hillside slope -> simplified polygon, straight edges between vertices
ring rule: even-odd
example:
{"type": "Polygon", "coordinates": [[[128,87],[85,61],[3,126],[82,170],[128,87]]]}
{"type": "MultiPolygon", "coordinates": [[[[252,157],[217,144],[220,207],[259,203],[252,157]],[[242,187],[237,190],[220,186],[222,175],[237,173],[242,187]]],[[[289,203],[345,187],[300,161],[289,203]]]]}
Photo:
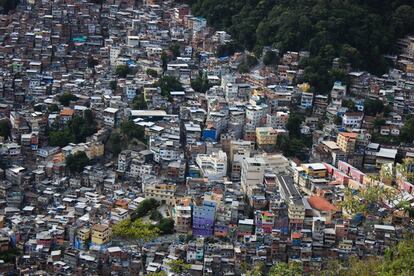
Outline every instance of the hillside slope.
{"type": "Polygon", "coordinates": [[[194,14],[206,17],[211,25],[219,29],[224,29],[230,32],[241,47],[259,53],[262,47],[271,45],[283,51],[288,50],[310,50],[311,58],[302,66],[306,69],[305,80],[310,81],[313,86],[320,90],[327,90],[333,78],[341,78],[342,72],[330,72],[333,57],[341,57],[341,64],[351,63],[353,68],[369,71],[376,74],[383,73],[387,67],[383,55],[392,52],[392,48],[398,38],[414,31],[414,1],[410,0],[236,0],[190,0],[194,14]]]}

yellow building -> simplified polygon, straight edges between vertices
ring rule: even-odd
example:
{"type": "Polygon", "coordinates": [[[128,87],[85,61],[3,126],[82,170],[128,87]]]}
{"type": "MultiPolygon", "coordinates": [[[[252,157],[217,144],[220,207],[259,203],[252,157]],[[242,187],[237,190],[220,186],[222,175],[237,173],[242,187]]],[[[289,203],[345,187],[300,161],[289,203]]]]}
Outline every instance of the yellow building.
{"type": "Polygon", "coordinates": [[[308,164],[302,164],[302,167],[305,173],[309,176],[315,178],[325,178],[327,174],[327,170],[325,166],[321,163],[310,163],[308,164]]]}
{"type": "Polygon", "coordinates": [[[91,235],[91,232],[89,228],[82,228],[77,231],[77,236],[80,240],[85,241],[89,240],[91,235]]]}
{"type": "Polygon", "coordinates": [[[271,127],[260,127],[256,128],[256,141],[258,146],[276,145],[277,139],[277,131],[271,127]]]}
{"type": "Polygon", "coordinates": [[[258,88],[253,89],[252,95],[255,96],[259,96],[264,97],[267,93],[270,90],[264,87],[256,87],[258,88]]]}
{"type": "Polygon", "coordinates": [[[155,199],[163,204],[171,205],[175,205],[176,199],[175,197],[176,185],[172,184],[152,183],[151,184],[147,184],[144,186],[144,190],[145,198],[151,198],[155,199]]]}
{"type": "Polygon", "coordinates": [[[92,239],[92,243],[97,245],[101,245],[109,242],[110,240],[111,233],[110,228],[108,225],[100,224],[95,224],[92,228],[92,234],[91,232],[92,239]]]}
{"type": "Polygon", "coordinates": [[[95,143],[90,143],[88,149],[87,147],[86,153],[89,159],[94,159],[94,158],[103,156],[104,152],[104,144],[99,142],[93,142],[95,143]]]}
{"type": "Polygon", "coordinates": [[[355,149],[356,140],[358,135],[357,133],[342,132],[338,134],[337,139],[337,143],[340,149],[346,153],[352,153],[355,149]]]}

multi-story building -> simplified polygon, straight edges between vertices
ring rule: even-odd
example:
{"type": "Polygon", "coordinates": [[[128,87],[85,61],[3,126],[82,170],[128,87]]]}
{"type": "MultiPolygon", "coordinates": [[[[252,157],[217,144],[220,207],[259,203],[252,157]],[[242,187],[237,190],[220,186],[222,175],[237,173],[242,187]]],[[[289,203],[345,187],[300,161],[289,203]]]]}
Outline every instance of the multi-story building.
{"type": "Polygon", "coordinates": [[[305,217],[305,209],[302,196],[297,189],[293,182],[293,179],[289,176],[277,176],[277,181],[279,186],[281,198],[287,203],[288,207],[288,214],[290,229],[293,230],[302,228],[305,217]]]}
{"type": "Polygon", "coordinates": [[[230,152],[229,154],[231,167],[230,168],[230,172],[231,180],[234,181],[240,181],[241,173],[242,162],[244,158],[251,157],[251,153],[252,153],[254,149],[255,143],[251,141],[233,140],[230,143],[230,152]]]}
{"type": "Polygon", "coordinates": [[[266,121],[266,125],[267,127],[271,127],[277,129],[284,129],[287,122],[289,118],[289,114],[290,113],[286,112],[279,111],[273,114],[267,114],[266,121]]]}
{"type": "Polygon", "coordinates": [[[242,190],[246,193],[248,189],[248,187],[263,183],[264,173],[266,165],[265,160],[261,157],[256,157],[258,156],[251,158],[246,158],[242,161],[241,180],[241,184],[242,190]]]}
{"type": "Polygon", "coordinates": [[[314,94],[310,92],[302,92],[301,95],[301,108],[306,109],[312,108],[313,104],[313,100],[314,94]]]}
{"type": "Polygon", "coordinates": [[[356,133],[344,132],[342,132],[338,134],[337,139],[337,144],[342,151],[348,154],[354,152],[357,138],[358,134],[356,133]]]}
{"type": "Polygon", "coordinates": [[[255,219],[256,233],[259,234],[268,233],[272,233],[272,232],[274,225],[274,215],[272,212],[266,211],[261,211],[257,210],[255,213],[255,219]]]}
{"type": "Polygon", "coordinates": [[[361,128],[362,122],[364,115],[362,112],[347,112],[343,115],[342,119],[342,123],[343,127],[351,128],[355,128],[357,129],[361,128]]]}
{"type": "Polygon", "coordinates": [[[186,206],[182,205],[177,205],[173,208],[172,215],[172,216],[174,220],[174,227],[177,232],[182,233],[187,233],[192,230],[191,229],[192,217],[192,212],[190,204],[186,206]]]}
{"type": "Polygon", "coordinates": [[[215,218],[216,206],[217,205],[215,201],[208,200],[204,200],[203,205],[193,205],[192,221],[193,219],[192,228],[192,234],[195,236],[212,236],[213,234],[215,218]]]}
{"type": "Polygon", "coordinates": [[[246,124],[249,126],[254,128],[264,124],[266,116],[269,112],[269,108],[267,105],[263,104],[261,105],[250,105],[246,106],[246,124]]]}
{"type": "Polygon", "coordinates": [[[270,127],[257,127],[256,130],[256,141],[258,146],[261,147],[271,146],[275,146],[277,141],[277,132],[274,128],[270,127]]]}
{"type": "Polygon", "coordinates": [[[151,198],[155,199],[163,204],[171,205],[175,205],[176,198],[175,197],[176,185],[172,184],[150,183],[146,184],[143,184],[143,188],[144,192],[146,198],[151,198]]]}
{"type": "Polygon", "coordinates": [[[109,127],[117,127],[120,123],[120,114],[121,116],[120,110],[116,108],[109,107],[104,110],[103,117],[104,124],[109,127]]]}
{"type": "Polygon", "coordinates": [[[227,154],[220,150],[209,155],[205,154],[198,154],[196,160],[197,165],[200,167],[203,176],[208,178],[212,180],[222,179],[227,173],[227,154]]]}
{"type": "Polygon", "coordinates": [[[101,246],[106,244],[110,241],[111,231],[109,226],[108,225],[100,224],[96,224],[92,226],[91,231],[91,241],[93,245],[101,246]]]}
{"type": "Polygon", "coordinates": [[[341,106],[342,102],[342,101],[346,95],[346,85],[344,85],[340,82],[338,81],[336,82],[335,82],[333,87],[331,91],[331,103],[336,106],[341,106]]]}

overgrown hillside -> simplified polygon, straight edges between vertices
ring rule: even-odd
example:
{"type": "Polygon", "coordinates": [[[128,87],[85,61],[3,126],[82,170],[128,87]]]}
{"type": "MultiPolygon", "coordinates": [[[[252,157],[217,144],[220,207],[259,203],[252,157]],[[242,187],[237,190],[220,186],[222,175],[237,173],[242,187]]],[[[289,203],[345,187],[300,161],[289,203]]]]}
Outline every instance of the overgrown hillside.
{"type": "Polygon", "coordinates": [[[348,62],[356,69],[367,70],[376,74],[383,73],[386,69],[386,62],[382,54],[391,53],[397,39],[409,33],[414,31],[414,1],[410,0],[245,0],[190,0],[194,14],[206,17],[211,25],[219,29],[225,29],[231,33],[239,46],[259,53],[263,46],[273,45],[283,51],[288,50],[307,50],[311,51],[311,57],[303,66],[306,70],[305,79],[318,89],[326,91],[330,86],[332,79],[341,78],[344,72],[330,70],[333,58],[340,57],[343,65],[348,62]]]}
{"type": "Polygon", "coordinates": [[[14,10],[18,4],[19,2],[19,0],[0,0],[0,12],[7,13],[11,10],[14,10]]]}

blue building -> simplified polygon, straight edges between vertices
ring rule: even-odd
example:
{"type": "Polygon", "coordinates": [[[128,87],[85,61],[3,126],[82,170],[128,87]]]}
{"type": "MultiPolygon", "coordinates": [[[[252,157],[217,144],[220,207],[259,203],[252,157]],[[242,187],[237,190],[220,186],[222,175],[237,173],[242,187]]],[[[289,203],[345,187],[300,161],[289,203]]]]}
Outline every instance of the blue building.
{"type": "Polygon", "coordinates": [[[193,221],[192,232],[193,236],[205,236],[205,237],[213,235],[214,227],[215,216],[216,206],[216,202],[208,200],[204,200],[203,204],[200,206],[193,206],[193,221]]]}

